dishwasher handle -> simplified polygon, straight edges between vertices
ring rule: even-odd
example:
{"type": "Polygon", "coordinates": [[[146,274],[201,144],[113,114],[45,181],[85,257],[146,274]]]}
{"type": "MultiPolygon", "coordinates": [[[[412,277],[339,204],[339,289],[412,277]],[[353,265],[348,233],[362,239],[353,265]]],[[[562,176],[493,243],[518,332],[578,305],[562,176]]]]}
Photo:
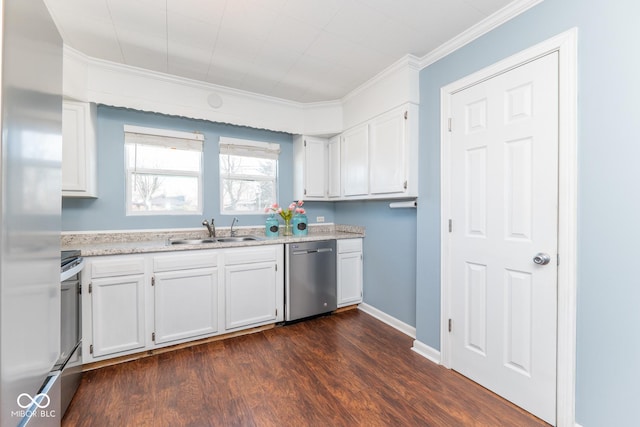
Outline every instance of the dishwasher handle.
{"type": "Polygon", "coordinates": [[[297,251],[293,251],[293,255],[304,255],[308,254],[319,253],[331,252],[334,250],[331,248],[317,248],[319,249],[305,250],[297,251]]]}

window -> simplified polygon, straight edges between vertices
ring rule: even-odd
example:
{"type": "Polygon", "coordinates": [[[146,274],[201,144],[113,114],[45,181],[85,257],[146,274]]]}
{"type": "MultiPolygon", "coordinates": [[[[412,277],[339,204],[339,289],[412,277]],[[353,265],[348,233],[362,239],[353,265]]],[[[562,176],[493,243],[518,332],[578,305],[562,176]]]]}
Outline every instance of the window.
{"type": "Polygon", "coordinates": [[[280,148],[279,144],[252,141],[221,137],[219,161],[220,165],[221,205],[221,213],[228,214],[264,214],[264,207],[275,202],[277,195],[277,170],[280,148]]]}
{"type": "Polygon", "coordinates": [[[181,132],[132,126],[125,125],[126,209],[128,215],[189,214],[202,214],[202,173],[203,135],[196,133],[181,132]]]}

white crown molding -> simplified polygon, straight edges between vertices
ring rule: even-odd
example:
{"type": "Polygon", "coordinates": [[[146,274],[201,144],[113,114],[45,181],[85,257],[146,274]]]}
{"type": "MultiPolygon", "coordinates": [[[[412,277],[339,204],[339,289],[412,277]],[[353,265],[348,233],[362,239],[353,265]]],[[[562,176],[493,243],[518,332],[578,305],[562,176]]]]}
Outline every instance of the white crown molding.
{"type": "Polygon", "coordinates": [[[383,70],[366,82],[356,88],[342,98],[342,103],[347,102],[351,99],[361,94],[361,93],[374,87],[384,79],[403,70],[408,69],[418,71],[421,69],[421,59],[411,54],[408,54],[403,57],[383,70]]]}
{"type": "Polygon", "coordinates": [[[542,2],[543,0],[515,0],[504,7],[435,49],[419,59],[420,69],[423,69],[473,41],[542,2]]]}

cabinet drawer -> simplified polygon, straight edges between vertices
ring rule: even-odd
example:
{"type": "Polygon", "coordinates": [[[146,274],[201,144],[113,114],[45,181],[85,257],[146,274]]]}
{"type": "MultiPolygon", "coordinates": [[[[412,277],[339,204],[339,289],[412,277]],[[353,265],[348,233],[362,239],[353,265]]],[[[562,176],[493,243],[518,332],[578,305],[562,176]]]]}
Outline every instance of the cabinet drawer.
{"type": "Polygon", "coordinates": [[[219,253],[216,251],[196,251],[186,253],[158,256],[154,257],[153,262],[153,271],[158,272],[182,270],[200,268],[216,267],[218,264],[218,259],[219,253]]]}
{"type": "Polygon", "coordinates": [[[145,270],[145,261],[143,257],[135,257],[129,258],[125,257],[121,257],[117,259],[101,260],[93,260],[91,263],[91,277],[96,278],[144,274],[145,270]]]}
{"type": "Polygon", "coordinates": [[[283,251],[282,245],[272,245],[260,247],[231,249],[225,252],[225,265],[229,265],[246,264],[273,261],[277,261],[277,251],[283,251]]]}
{"type": "Polygon", "coordinates": [[[337,241],[337,253],[359,252],[363,251],[362,250],[362,238],[355,238],[353,239],[343,239],[337,241]]]}

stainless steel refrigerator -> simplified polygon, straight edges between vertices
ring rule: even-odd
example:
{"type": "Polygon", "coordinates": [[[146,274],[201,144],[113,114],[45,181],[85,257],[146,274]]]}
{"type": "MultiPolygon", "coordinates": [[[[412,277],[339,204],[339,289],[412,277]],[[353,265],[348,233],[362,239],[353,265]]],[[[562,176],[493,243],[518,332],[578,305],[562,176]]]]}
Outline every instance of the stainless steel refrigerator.
{"type": "Polygon", "coordinates": [[[0,0],[1,42],[0,87],[1,137],[0,144],[0,426],[35,425],[60,425],[60,418],[56,411],[55,395],[49,396],[47,377],[58,357],[60,334],[60,253],[62,72],[62,40],[43,0],[0,0]],[[28,411],[33,416],[29,419],[24,417],[28,411]]]}

